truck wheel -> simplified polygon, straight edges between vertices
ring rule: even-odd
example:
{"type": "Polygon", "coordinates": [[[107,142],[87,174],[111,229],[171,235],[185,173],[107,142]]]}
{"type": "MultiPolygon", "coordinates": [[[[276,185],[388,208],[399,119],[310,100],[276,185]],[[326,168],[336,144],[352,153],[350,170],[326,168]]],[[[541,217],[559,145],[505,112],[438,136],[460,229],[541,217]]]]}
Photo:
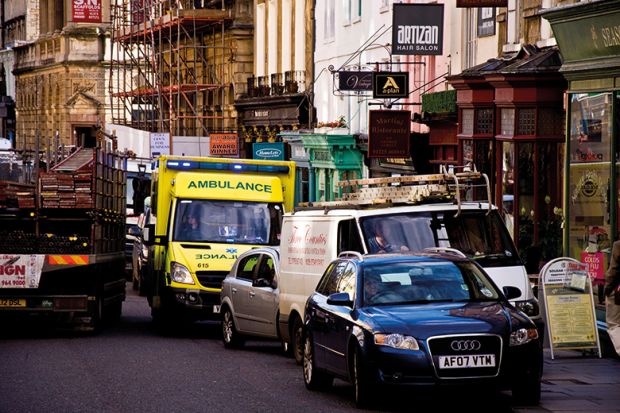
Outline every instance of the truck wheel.
{"type": "Polygon", "coordinates": [[[295,360],[298,365],[301,365],[303,360],[303,348],[304,344],[303,337],[303,325],[299,317],[295,317],[293,324],[291,338],[292,346],[292,350],[295,360]]]}
{"type": "Polygon", "coordinates": [[[107,324],[117,323],[120,319],[122,314],[122,301],[119,300],[108,306],[105,310],[105,319],[107,324]]]}
{"type": "Polygon", "coordinates": [[[90,324],[94,332],[96,333],[100,332],[103,326],[104,317],[103,298],[99,296],[97,296],[90,311],[91,320],[90,324]]]}

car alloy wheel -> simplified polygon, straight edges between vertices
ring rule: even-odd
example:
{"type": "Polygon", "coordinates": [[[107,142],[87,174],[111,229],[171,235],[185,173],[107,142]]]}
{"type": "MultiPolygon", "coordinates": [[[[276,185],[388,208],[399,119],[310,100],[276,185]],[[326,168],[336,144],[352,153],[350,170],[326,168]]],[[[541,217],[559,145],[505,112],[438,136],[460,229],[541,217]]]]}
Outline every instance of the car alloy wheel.
{"type": "Polygon", "coordinates": [[[361,350],[357,347],[355,347],[353,355],[352,376],[355,395],[355,402],[357,407],[360,408],[369,407],[371,402],[370,393],[370,380],[367,372],[364,366],[361,354],[361,350]]]}
{"type": "Polygon", "coordinates": [[[225,348],[234,348],[240,346],[242,342],[236,329],[234,324],[234,320],[231,312],[227,307],[223,314],[222,327],[222,336],[225,348]]]}
{"type": "Polygon", "coordinates": [[[312,337],[309,333],[305,338],[304,342],[303,361],[303,366],[304,382],[307,388],[311,390],[321,390],[329,388],[333,382],[333,377],[317,369],[316,367],[312,337]]]}

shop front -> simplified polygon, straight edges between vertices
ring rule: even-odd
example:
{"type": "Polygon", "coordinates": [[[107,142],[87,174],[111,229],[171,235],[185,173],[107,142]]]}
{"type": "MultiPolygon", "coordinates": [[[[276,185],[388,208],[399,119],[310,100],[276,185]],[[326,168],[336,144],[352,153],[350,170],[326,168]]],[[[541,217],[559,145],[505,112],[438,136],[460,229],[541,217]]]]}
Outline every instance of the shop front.
{"type": "Polygon", "coordinates": [[[568,82],[565,175],[564,185],[565,197],[564,254],[589,264],[589,270],[595,284],[595,301],[602,303],[604,298],[602,292],[603,278],[609,264],[611,245],[620,232],[620,206],[618,200],[620,193],[620,144],[619,140],[620,104],[620,37],[618,33],[620,17],[620,0],[607,0],[582,3],[551,9],[542,15],[550,22],[563,58],[562,73],[568,82]]]}
{"type": "Polygon", "coordinates": [[[566,81],[559,72],[561,61],[558,49],[554,47],[540,49],[526,44],[518,53],[499,59],[492,59],[459,75],[451,77],[449,81],[457,91],[457,99],[459,122],[458,131],[459,155],[462,166],[473,162],[477,169],[488,175],[492,185],[494,203],[501,207],[505,222],[531,274],[537,274],[543,263],[561,255],[562,193],[562,171],[564,143],[564,121],[563,98],[566,87],[566,81]]]}
{"type": "Polygon", "coordinates": [[[342,188],[338,186],[339,181],[362,178],[363,157],[356,144],[355,136],[348,134],[326,134],[300,133],[300,137],[309,158],[308,177],[308,201],[332,201],[342,196],[342,188]]]}

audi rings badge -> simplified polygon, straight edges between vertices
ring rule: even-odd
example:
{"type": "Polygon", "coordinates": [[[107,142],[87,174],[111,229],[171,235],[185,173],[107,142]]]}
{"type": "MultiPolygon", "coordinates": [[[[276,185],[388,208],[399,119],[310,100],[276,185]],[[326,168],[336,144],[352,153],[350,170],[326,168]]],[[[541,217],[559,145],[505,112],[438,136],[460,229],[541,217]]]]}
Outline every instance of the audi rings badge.
{"type": "Polygon", "coordinates": [[[450,345],[452,350],[457,351],[473,351],[480,350],[481,346],[480,341],[476,340],[453,340],[450,345]]]}

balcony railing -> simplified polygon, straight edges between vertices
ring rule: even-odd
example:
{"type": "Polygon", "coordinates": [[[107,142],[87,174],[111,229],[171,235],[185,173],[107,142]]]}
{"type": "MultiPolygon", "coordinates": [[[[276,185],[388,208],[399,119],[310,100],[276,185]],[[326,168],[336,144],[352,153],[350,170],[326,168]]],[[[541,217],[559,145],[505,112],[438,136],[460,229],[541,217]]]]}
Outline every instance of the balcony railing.
{"type": "Polygon", "coordinates": [[[288,71],[284,73],[275,73],[268,76],[261,76],[257,77],[253,76],[247,78],[247,97],[251,98],[301,93],[305,91],[305,71],[288,71]]]}
{"type": "Polygon", "coordinates": [[[273,73],[275,74],[271,74],[271,94],[274,95],[282,95],[284,91],[284,87],[283,74],[281,73],[273,73]]]}

